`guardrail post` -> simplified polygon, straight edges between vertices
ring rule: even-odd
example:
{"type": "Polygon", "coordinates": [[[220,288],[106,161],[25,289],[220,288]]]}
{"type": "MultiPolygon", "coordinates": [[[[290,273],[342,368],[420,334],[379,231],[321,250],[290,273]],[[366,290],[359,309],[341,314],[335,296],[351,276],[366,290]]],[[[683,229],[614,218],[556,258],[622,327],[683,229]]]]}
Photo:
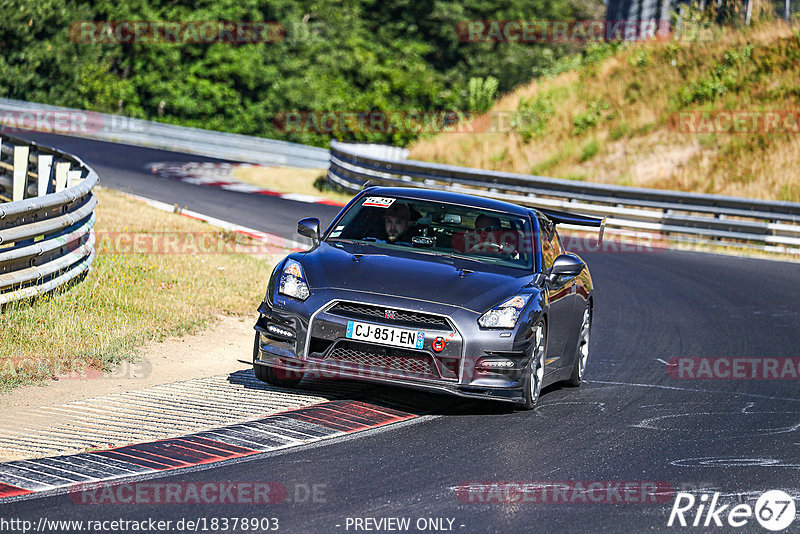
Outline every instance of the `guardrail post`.
{"type": "Polygon", "coordinates": [[[13,154],[13,174],[12,197],[12,201],[16,201],[23,200],[27,186],[28,159],[29,151],[29,147],[25,146],[15,146],[13,154]]]}
{"type": "Polygon", "coordinates": [[[60,162],[55,164],[55,192],[57,193],[65,189],[67,182],[70,165],[68,162],[60,162]]]}
{"type": "Polygon", "coordinates": [[[71,187],[78,184],[81,179],[82,174],[80,170],[69,170],[68,172],[67,187],[71,187]]]}
{"type": "Polygon", "coordinates": [[[52,164],[53,160],[53,156],[49,155],[39,155],[37,163],[38,167],[37,176],[37,196],[41,197],[47,194],[51,177],[52,164]]]}

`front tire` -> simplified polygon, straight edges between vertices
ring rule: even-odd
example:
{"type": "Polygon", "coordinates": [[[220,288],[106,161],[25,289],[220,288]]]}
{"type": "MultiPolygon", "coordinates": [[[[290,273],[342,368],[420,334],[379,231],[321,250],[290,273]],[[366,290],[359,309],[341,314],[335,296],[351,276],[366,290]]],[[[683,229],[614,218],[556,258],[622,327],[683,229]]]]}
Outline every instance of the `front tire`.
{"type": "Polygon", "coordinates": [[[524,382],[524,397],[521,407],[526,410],[533,409],[538,401],[541,392],[545,368],[545,358],[547,342],[547,336],[544,321],[539,321],[534,327],[534,349],[528,366],[526,370],[526,378],[524,382]]]}
{"type": "Polygon", "coordinates": [[[569,386],[578,387],[582,383],[589,354],[589,343],[591,327],[591,307],[587,305],[585,309],[583,317],[571,375],[567,382],[569,386]]]}
{"type": "Polygon", "coordinates": [[[303,377],[303,372],[298,370],[296,371],[288,371],[281,369],[275,369],[271,367],[257,363],[259,347],[258,345],[259,341],[260,333],[256,331],[253,350],[253,369],[255,377],[260,381],[284,388],[293,388],[297,387],[303,377]]]}

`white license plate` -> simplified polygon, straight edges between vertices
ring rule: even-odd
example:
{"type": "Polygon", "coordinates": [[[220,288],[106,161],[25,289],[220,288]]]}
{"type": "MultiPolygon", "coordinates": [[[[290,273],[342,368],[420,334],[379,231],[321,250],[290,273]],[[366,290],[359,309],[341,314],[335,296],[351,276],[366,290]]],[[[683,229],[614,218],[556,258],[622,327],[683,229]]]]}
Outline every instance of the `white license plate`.
{"type": "Polygon", "coordinates": [[[353,321],[348,321],[346,335],[348,339],[367,341],[400,347],[416,349],[422,349],[424,345],[425,333],[421,331],[377,325],[353,321]]]}

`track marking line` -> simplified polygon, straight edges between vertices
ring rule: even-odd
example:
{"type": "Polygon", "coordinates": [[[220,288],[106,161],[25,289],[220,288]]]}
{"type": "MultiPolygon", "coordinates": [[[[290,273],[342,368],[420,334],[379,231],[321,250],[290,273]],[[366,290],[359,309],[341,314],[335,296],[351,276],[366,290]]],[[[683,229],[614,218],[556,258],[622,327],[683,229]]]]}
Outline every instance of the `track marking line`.
{"type": "Polygon", "coordinates": [[[800,402],[800,399],[796,398],[776,397],[767,395],[755,394],[743,392],[715,390],[709,390],[690,388],[685,388],[674,386],[670,386],[655,384],[632,383],[608,381],[594,380],[587,380],[586,383],[601,384],[605,384],[615,386],[624,386],[641,387],[679,391],[719,394],[727,394],[731,395],[765,399],[795,402],[800,402]]]}

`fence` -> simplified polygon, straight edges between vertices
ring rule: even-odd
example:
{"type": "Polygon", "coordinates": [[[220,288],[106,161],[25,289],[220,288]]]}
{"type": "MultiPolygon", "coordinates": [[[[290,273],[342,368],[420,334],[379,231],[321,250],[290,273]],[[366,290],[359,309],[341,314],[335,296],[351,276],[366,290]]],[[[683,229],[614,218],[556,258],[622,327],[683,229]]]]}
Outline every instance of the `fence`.
{"type": "Polygon", "coordinates": [[[700,242],[713,242],[724,245],[740,244],[776,252],[800,254],[800,203],[772,201],[609,185],[467,168],[405,159],[408,154],[389,147],[382,150],[366,145],[355,145],[332,141],[328,182],[351,191],[361,190],[363,184],[420,187],[470,193],[522,204],[607,217],[606,227],[624,231],[658,233],[669,239],[700,242]]]}
{"type": "Polygon", "coordinates": [[[94,259],[95,238],[93,230],[95,219],[94,209],[97,202],[92,190],[99,180],[97,174],[75,156],[3,134],[0,138],[0,306],[16,300],[37,296],[77,279],[88,271],[94,259]]]}
{"type": "MultiPolygon", "coordinates": [[[[648,22],[657,23],[657,27],[663,32],[672,22],[676,23],[675,31],[681,34],[683,21],[688,7],[693,5],[700,10],[705,10],[713,6],[716,10],[717,18],[720,22],[727,18],[742,20],[749,25],[755,11],[765,15],[790,21],[797,19],[800,12],[800,0],[636,0],[607,0],[606,5],[606,21],[621,21],[625,20],[636,23],[648,22]]],[[[634,40],[643,38],[636,32],[636,25],[625,26],[625,35],[612,35],[613,39],[634,40]]]]}

